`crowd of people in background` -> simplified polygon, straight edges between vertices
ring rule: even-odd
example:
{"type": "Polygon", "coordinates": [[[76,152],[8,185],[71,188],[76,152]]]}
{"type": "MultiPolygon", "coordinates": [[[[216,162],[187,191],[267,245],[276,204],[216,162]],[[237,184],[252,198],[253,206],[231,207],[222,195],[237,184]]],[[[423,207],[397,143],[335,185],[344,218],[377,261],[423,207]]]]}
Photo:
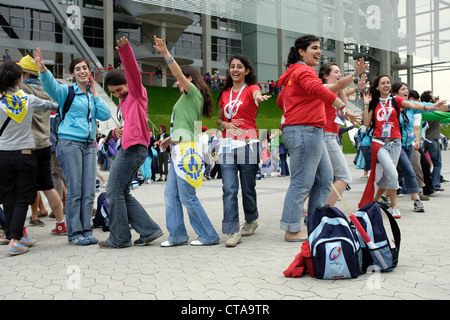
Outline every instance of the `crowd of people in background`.
{"type": "Polygon", "coordinates": [[[236,55],[229,61],[227,77],[220,80],[217,74],[203,76],[193,67],[180,67],[167,49],[165,40],[154,36],[154,49],[161,54],[177,81],[180,97],[173,107],[170,124],[160,124],[156,133],[148,127],[148,98],[132,48],[125,37],[118,40],[116,49],[120,55],[122,69],[109,68],[105,78],[105,86],[119,101],[117,116],[121,125],[108,132],[99,132],[100,122],[112,117],[110,109],[99,96],[87,60],[75,58],[69,66],[74,85],[60,85],[46,67],[39,47],[33,57],[26,56],[17,63],[10,61],[6,50],[0,70],[0,205],[1,236],[8,245],[7,254],[14,255],[27,252],[38,241],[28,236],[26,228],[27,211],[31,208],[30,226],[43,226],[39,218],[47,215],[41,193],[47,198],[57,224],[52,234],[66,236],[70,244],[83,246],[97,244],[102,248],[120,248],[146,245],[163,235],[162,229],[130,192],[136,186],[155,183],[165,186],[166,224],[169,235],[161,247],[187,245],[189,239],[183,219],[183,207],[187,210],[190,222],[198,238],[189,242],[194,246],[217,245],[221,239],[196,193],[203,180],[222,179],[223,203],[222,233],[228,235],[225,246],[234,247],[257,230],[259,213],[257,203],[256,180],[271,177],[286,177],[287,191],[280,216],[280,229],[285,232],[284,239],[289,242],[304,242],[309,236],[302,228],[302,216],[306,213],[306,219],[319,207],[336,204],[337,196],[331,189],[332,183],[342,194],[353,180],[342,147],[343,134],[351,129],[357,130],[354,141],[357,153],[353,163],[363,171],[362,179],[368,183],[359,204],[360,208],[373,201],[379,201],[391,206],[394,218],[401,218],[397,197],[406,194],[412,198],[414,212],[425,212],[424,202],[444,191],[441,150],[446,150],[448,141],[440,132],[441,123],[449,123],[449,105],[429,91],[419,94],[404,83],[392,81],[389,75],[379,75],[368,84],[364,59],[355,61],[355,72],[343,76],[337,63],[325,63],[317,73],[322,53],[320,39],[312,34],[297,39],[288,56],[286,72],[276,81],[270,80],[261,88],[251,63],[244,55],[236,55]],[[100,242],[94,237],[92,221],[96,188],[105,187],[105,199],[109,207],[109,238],[100,242]],[[277,104],[283,113],[278,127],[269,130],[256,127],[258,106],[276,94],[277,104]],[[217,128],[195,127],[202,117],[211,118],[213,106],[210,90],[219,89],[217,128]],[[364,103],[362,116],[353,113],[348,106],[349,95],[357,95],[364,103]],[[238,197],[240,187],[243,200],[244,224],[240,226],[238,197]],[[132,244],[130,227],[140,235],[132,244]],[[356,88],[349,89],[350,83],[357,83],[356,88]],[[106,180],[103,171],[111,171],[106,180]]]}

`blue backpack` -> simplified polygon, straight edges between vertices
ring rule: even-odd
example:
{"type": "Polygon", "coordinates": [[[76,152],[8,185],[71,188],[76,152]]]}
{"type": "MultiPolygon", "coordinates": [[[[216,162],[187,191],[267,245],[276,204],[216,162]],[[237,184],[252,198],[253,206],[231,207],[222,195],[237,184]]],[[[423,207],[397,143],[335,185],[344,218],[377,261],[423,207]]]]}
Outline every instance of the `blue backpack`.
{"type": "Polygon", "coordinates": [[[341,279],[356,278],[359,276],[362,262],[362,257],[359,242],[355,233],[351,228],[348,220],[344,214],[338,209],[334,207],[327,206],[316,209],[307,220],[308,231],[310,247],[315,274],[316,279],[341,279]]]}
{"type": "Polygon", "coordinates": [[[400,230],[396,221],[384,205],[377,202],[372,202],[358,210],[355,215],[359,222],[375,245],[376,249],[369,249],[362,237],[353,225],[353,223],[351,223],[352,228],[354,228],[361,244],[361,248],[363,259],[363,261],[361,270],[364,274],[370,266],[374,266],[378,268],[382,271],[391,271],[396,268],[398,261],[401,237],[400,230]],[[384,226],[382,212],[383,211],[390,224],[393,240],[395,247],[392,247],[384,226]]]}
{"type": "Polygon", "coordinates": [[[93,220],[93,227],[96,228],[101,228],[105,232],[110,231],[109,228],[109,217],[110,213],[109,206],[107,202],[107,194],[108,193],[104,192],[98,196],[97,203],[97,208],[96,213],[93,220]]]}

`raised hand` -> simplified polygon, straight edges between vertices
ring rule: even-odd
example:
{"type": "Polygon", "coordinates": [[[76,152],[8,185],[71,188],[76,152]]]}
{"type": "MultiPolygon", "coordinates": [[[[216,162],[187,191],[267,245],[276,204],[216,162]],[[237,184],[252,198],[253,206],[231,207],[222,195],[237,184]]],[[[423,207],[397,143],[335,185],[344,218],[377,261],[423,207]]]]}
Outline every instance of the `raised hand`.
{"type": "Polygon", "coordinates": [[[121,39],[117,40],[117,45],[115,49],[118,50],[123,47],[129,43],[128,39],[127,39],[124,35],[121,39]]]}
{"type": "Polygon", "coordinates": [[[164,55],[168,50],[167,49],[166,40],[165,38],[163,39],[156,37],[156,35],[154,35],[154,43],[153,48],[158,52],[164,55]]]}
{"type": "Polygon", "coordinates": [[[358,82],[357,86],[357,90],[362,91],[364,91],[366,88],[366,84],[367,74],[365,73],[363,73],[358,82]]]}
{"type": "Polygon", "coordinates": [[[364,58],[361,58],[357,60],[355,66],[354,65],[355,70],[355,74],[358,75],[359,75],[365,72],[368,66],[368,64],[365,64],[364,58]]]}
{"type": "Polygon", "coordinates": [[[34,59],[36,64],[39,69],[40,72],[43,73],[47,71],[47,69],[43,61],[42,57],[42,53],[40,49],[41,48],[37,48],[35,52],[34,53],[34,59]]]}

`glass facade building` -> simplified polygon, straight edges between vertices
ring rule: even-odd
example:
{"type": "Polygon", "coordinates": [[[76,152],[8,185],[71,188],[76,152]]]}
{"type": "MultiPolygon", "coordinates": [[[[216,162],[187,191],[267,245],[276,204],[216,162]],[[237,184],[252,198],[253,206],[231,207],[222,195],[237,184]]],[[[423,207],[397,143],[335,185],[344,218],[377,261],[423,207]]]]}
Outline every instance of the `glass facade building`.
{"type": "Polygon", "coordinates": [[[172,53],[181,64],[192,64],[203,73],[225,75],[228,61],[232,55],[239,53],[247,55],[254,64],[259,81],[276,80],[283,71],[288,52],[297,37],[303,34],[314,34],[322,38],[323,61],[336,61],[344,71],[352,71],[353,59],[363,56],[370,62],[372,76],[381,72],[390,74],[395,78],[413,83],[414,75],[450,70],[450,2],[438,0],[343,0],[339,1],[323,0],[316,1],[304,0],[136,0],[0,0],[0,24],[1,50],[8,48],[16,60],[40,46],[44,51],[44,59],[57,76],[65,76],[67,67],[72,58],[80,55],[80,44],[74,42],[47,3],[57,3],[82,36],[83,42],[104,67],[118,64],[118,56],[114,52],[114,41],[123,35],[129,37],[143,71],[153,72],[158,64],[164,65],[162,59],[151,47],[153,34],[165,35],[172,53]]]}

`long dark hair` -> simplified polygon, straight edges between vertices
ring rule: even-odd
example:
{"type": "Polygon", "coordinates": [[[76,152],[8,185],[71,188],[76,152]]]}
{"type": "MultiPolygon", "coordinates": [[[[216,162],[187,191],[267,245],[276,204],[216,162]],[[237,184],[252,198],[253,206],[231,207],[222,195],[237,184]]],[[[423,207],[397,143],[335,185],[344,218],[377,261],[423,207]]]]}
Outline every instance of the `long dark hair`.
{"type": "Polygon", "coordinates": [[[297,62],[302,60],[299,51],[301,49],[305,51],[306,51],[309,46],[314,42],[320,41],[320,40],[317,36],[313,35],[305,35],[303,36],[298,38],[295,42],[294,46],[290,48],[290,52],[288,56],[288,61],[287,59],[286,67],[288,67],[293,64],[297,63],[297,62]]]}
{"type": "MultiPolygon", "coordinates": [[[[377,106],[380,100],[380,93],[378,89],[379,83],[382,78],[386,77],[390,79],[390,75],[379,75],[373,82],[370,87],[369,92],[371,96],[371,100],[369,104],[369,112],[373,111],[372,114],[372,121],[371,125],[372,129],[375,129],[375,121],[376,117],[375,112],[377,106]]],[[[395,99],[392,99],[392,104],[397,113],[397,116],[399,119],[400,113],[399,109],[395,101],[395,99]]]]}
{"type": "Polygon", "coordinates": [[[244,65],[245,69],[249,71],[247,75],[245,77],[245,83],[249,86],[257,83],[257,80],[255,72],[251,62],[250,61],[246,56],[238,54],[235,54],[230,60],[228,65],[228,69],[227,73],[228,73],[223,89],[221,90],[217,99],[217,105],[224,91],[228,89],[233,87],[233,81],[229,72],[230,67],[231,63],[234,59],[238,60],[244,65]]]}
{"type": "Polygon", "coordinates": [[[12,61],[8,61],[1,65],[0,66],[0,95],[5,92],[10,88],[12,88],[18,84],[22,75],[23,71],[22,67],[21,67],[16,63],[12,61]]]}
{"type": "Polygon", "coordinates": [[[205,118],[210,119],[212,116],[213,111],[212,100],[210,92],[206,82],[202,77],[198,70],[194,67],[190,66],[186,66],[182,68],[183,75],[187,78],[190,76],[192,79],[192,83],[200,90],[204,100],[203,113],[202,113],[205,118]]]}
{"type": "Polygon", "coordinates": [[[338,66],[336,63],[332,62],[325,62],[321,67],[319,71],[319,77],[322,81],[322,83],[326,84],[326,81],[325,76],[326,76],[330,75],[333,66],[339,67],[338,66]]]}

